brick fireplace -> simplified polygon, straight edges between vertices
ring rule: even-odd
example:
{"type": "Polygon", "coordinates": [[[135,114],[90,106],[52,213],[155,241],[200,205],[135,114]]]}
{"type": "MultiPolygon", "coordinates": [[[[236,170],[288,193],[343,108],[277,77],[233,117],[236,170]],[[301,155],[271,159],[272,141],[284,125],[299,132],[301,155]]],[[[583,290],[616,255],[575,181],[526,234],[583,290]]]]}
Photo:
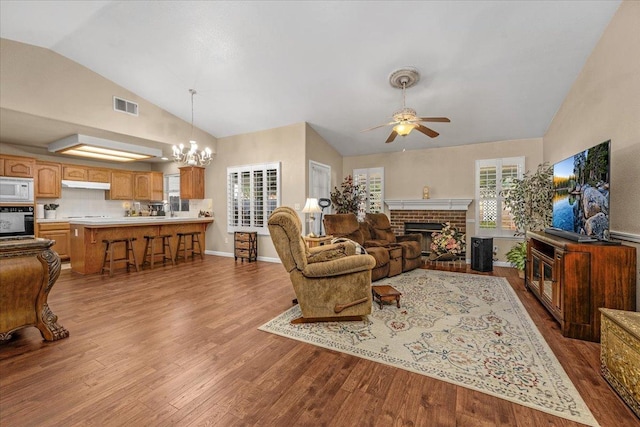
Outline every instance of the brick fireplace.
{"type": "Polygon", "coordinates": [[[467,212],[471,199],[427,199],[423,200],[385,200],[385,204],[390,208],[390,221],[393,232],[397,235],[405,235],[405,223],[409,223],[410,229],[423,233],[423,254],[430,252],[429,246],[431,239],[431,234],[435,231],[439,231],[437,225],[448,222],[462,233],[466,233],[466,220],[467,212]]]}

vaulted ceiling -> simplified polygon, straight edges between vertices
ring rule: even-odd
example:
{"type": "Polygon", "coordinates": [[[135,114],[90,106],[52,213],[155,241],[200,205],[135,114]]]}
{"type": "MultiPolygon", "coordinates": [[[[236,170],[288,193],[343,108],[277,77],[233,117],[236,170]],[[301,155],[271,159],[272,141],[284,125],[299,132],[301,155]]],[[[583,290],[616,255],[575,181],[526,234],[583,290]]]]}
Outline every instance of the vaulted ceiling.
{"type": "Polygon", "coordinates": [[[420,2],[386,1],[365,2],[303,1],[228,2],[198,1],[129,2],[113,1],[4,1],[0,2],[0,37],[48,48],[79,63],[184,120],[191,121],[190,87],[198,90],[194,102],[194,124],[217,138],[267,129],[305,121],[344,156],[357,155],[543,136],[583,65],[621,2],[617,1],[428,1],[420,2]],[[421,116],[447,116],[452,122],[428,124],[441,135],[434,140],[416,131],[389,144],[384,143],[391,130],[388,126],[364,133],[359,131],[390,121],[392,113],[402,107],[402,91],[389,85],[389,73],[406,65],[419,69],[422,79],[406,92],[406,103],[421,116]]]}

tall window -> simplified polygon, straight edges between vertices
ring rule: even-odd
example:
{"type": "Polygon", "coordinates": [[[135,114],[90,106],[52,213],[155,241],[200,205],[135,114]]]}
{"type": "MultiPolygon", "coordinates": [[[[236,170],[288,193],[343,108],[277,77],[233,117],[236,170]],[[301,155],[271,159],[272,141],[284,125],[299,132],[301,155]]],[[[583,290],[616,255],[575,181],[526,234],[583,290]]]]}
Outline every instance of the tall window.
{"type": "Polygon", "coordinates": [[[353,173],[354,183],[362,185],[365,187],[367,197],[365,202],[364,211],[368,213],[378,213],[383,212],[384,192],[384,167],[378,167],[376,168],[354,169],[353,173]]]}
{"type": "Polygon", "coordinates": [[[227,196],[228,210],[227,215],[228,219],[227,232],[240,231],[255,231],[261,234],[268,234],[267,219],[276,207],[280,205],[280,163],[275,163],[264,164],[232,167],[227,168],[227,196]]]}
{"type": "Polygon", "coordinates": [[[522,178],[525,161],[524,157],[476,160],[476,230],[479,235],[500,237],[513,236],[516,229],[508,208],[504,207],[503,198],[500,194],[502,190],[509,189],[512,184],[512,180],[516,178],[522,178]]]}
{"type": "Polygon", "coordinates": [[[172,212],[181,212],[179,211],[188,212],[189,210],[189,199],[180,199],[180,174],[167,174],[165,177],[165,200],[168,200],[169,206],[164,208],[170,211],[165,213],[168,215],[172,212]]]}

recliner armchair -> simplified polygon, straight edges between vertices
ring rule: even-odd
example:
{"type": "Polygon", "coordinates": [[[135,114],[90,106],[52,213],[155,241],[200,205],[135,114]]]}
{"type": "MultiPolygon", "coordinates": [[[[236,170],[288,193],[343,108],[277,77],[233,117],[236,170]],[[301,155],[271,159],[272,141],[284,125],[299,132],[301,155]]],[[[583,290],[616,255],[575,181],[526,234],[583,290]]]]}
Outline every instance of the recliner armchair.
{"type": "Polygon", "coordinates": [[[372,300],[371,285],[371,271],[375,264],[375,259],[369,255],[355,255],[355,245],[348,243],[344,243],[308,248],[301,234],[302,228],[300,220],[296,212],[288,207],[280,207],[275,209],[268,220],[268,226],[273,243],[285,269],[289,274],[303,316],[292,323],[332,320],[355,320],[371,313],[372,300]]]}
{"type": "Polygon", "coordinates": [[[376,214],[367,213],[365,219],[369,224],[373,232],[372,237],[389,242],[391,244],[398,244],[402,246],[402,271],[405,272],[413,269],[418,268],[422,265],[422,234],[417,234],[395,235],[392,230],[388,217],[383,213],[374,213],[376,214]]]}
{"type": "Polygon", "coordinates": [[[365,239],[361,227],[363,225],[358,222],[356,215],[352,214],[330,214],[324,215],[323,222],[327,235],[332,235],[337,238],[342,237],[352,240],[366,248],[368,254],[373,256],[376,262],[372,272],[372,280],[375,281],[387,277],[389,272],[389,263],[390,261],[388,249],[386,248],[387,242],[365,239]]]}

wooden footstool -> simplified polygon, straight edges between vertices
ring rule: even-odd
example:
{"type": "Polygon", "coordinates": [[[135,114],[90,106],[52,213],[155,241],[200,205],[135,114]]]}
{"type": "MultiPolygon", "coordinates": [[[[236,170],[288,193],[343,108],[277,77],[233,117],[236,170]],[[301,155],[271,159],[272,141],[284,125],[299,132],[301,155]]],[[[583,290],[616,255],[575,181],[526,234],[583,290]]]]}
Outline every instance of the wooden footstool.
{"type": "Polygon", "coordinates": [[[378,299],[377,300],[382,310],[383,306],[383,302],[389,302],[396,301],[397,308],[400,308],[400,299],[401,293],[391,286],[385,285],[381,285],[379,286],[372,286],[372,292],[374,300],[378,299]]]}

